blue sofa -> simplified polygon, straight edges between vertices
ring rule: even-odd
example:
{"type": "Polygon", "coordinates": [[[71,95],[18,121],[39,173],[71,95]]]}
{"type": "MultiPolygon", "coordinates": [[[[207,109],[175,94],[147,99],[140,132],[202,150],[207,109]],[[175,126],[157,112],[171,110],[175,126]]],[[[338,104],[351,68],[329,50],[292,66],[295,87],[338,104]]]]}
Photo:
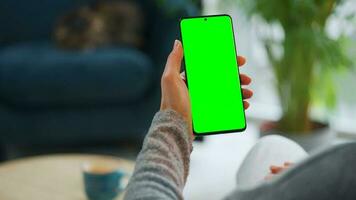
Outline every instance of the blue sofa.
{"type": "Polygon", "coordinates": [[[51,39],[52,30],[57,17],[62,15],[70,10],[89,3],[94,0],[1,0],[0,15],[0,144],[7,146],[16,145],[66,145],[124,140],[141,140],[149,126],[152,117],[159,107],[160,90],[159,85],[161,73],[174,39],[178,37],[178,23],[181,16],[196,14],[198,8],[187,0],[156,1],[150,0],[142,0],[137,2],[142,6],[146,20],[145,45],[141,50],[121,46],[103,48],[88,52],[66,51],[56,48],[51,39]]]}

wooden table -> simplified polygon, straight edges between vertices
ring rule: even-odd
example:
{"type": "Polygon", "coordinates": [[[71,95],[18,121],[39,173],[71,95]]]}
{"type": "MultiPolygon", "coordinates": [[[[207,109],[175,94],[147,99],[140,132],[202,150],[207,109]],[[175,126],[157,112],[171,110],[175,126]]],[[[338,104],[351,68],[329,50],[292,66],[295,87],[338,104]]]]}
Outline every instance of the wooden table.
{"type": "MultiPolygon", "coordinates": [[[[84,200],[86,199],[84,191],[81,170],[81,165],[86,162],[114,162],[119,164],[120,168],[132,174],[134,167],[134,162],[109,156],[70,154],[66,155],[41,156],[11,161],[0,165],[0,200],[84,200]]],[[[123,198],[123,193],[117,197],[118,200],[123,198]]]]}

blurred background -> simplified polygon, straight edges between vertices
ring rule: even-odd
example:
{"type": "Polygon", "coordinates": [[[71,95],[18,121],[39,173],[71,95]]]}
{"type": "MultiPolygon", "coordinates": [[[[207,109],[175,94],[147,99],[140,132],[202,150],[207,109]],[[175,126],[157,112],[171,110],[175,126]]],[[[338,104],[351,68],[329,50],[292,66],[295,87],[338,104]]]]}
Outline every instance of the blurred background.
{"type": "Polygon", "coordinates": [[[134,158],[149,127],[152,117],[159,107],[160,95],[160,78],[167,56],[171,49],[174,40],[179,34],[178,23],[180,17],[198,14],[201,10],[201,3],[188,1],[151,1],[141,0],[137,1],[83,0],[37,0],[33,1],[17,0],[0,0],[0,22],[1,26],[0,41],[0,143],[2,160],[38,154],[62,152],[102,152],[112,154],[117,151],[134,148],[127,152],[134,158]]]}
{"type": "Polygon", "coordinates": [[[306,1],[284,0],[149,0],[126,1],[84,0],[36,0],[32,1],[18,0],[0,0],[0,161],[5,161],[29,156],[59,153],[84,153],[107,154],[134,160],[154,114],[159,109],[160,91],[159,80],[168,54],[175,38],[179,37],[178,19],[185,16],[224,14],[232,15],[238,53],[247,58],[247,64],[240,70],[253,78],[251,86],[254,92],[250,107],[247,111],[248,127],[244,133],[210,136],[196,142],[192,156],[191,171],[185,193],[187,199],[217,199],[222,197],[234,187],[235,174],[243,158],[254,143],[263,135],[280,134],[293,139],[310,152],[333,144],[356,139],[356,73],[355,69],[356,33],[356,2],[352,0],[318,0],[306,1]]]}

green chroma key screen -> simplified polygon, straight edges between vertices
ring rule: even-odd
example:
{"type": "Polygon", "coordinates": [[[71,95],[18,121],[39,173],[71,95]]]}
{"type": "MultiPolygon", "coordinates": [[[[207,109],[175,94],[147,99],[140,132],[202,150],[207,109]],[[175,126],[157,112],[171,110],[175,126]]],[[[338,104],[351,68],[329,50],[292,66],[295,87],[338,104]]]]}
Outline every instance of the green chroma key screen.
{"type": "Polygon", "coordinates": [[[227,15],[221,15],[217,16],[207,16],[188,18],[183,18],[180,23],[181,35],[183,45],[186,75],[192,110],[193,130],[196,135],[205,135],[239,131],[243,131],[246,127],[241,88],[237,60],[232,22],[231,17],[227,15]]]}

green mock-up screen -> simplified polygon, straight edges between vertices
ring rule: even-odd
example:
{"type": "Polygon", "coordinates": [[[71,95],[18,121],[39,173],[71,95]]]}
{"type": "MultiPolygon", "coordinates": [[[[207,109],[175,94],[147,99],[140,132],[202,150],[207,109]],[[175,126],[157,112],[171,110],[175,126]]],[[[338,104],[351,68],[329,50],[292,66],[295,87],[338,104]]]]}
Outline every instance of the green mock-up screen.
{"type": "Polygon", "coordinates": [[[238,73],[237,56],[235,48],[234,36],[231,17],[224,15],[219,16],[211,16],[182,19],[180,23],[181,35],[183,44],[186,72],[188,88],[191,102],[194,134],[202,135],[226,132],[240,131],[246,128],[245,116],[243,106],[240,82],[238,73]]]}

